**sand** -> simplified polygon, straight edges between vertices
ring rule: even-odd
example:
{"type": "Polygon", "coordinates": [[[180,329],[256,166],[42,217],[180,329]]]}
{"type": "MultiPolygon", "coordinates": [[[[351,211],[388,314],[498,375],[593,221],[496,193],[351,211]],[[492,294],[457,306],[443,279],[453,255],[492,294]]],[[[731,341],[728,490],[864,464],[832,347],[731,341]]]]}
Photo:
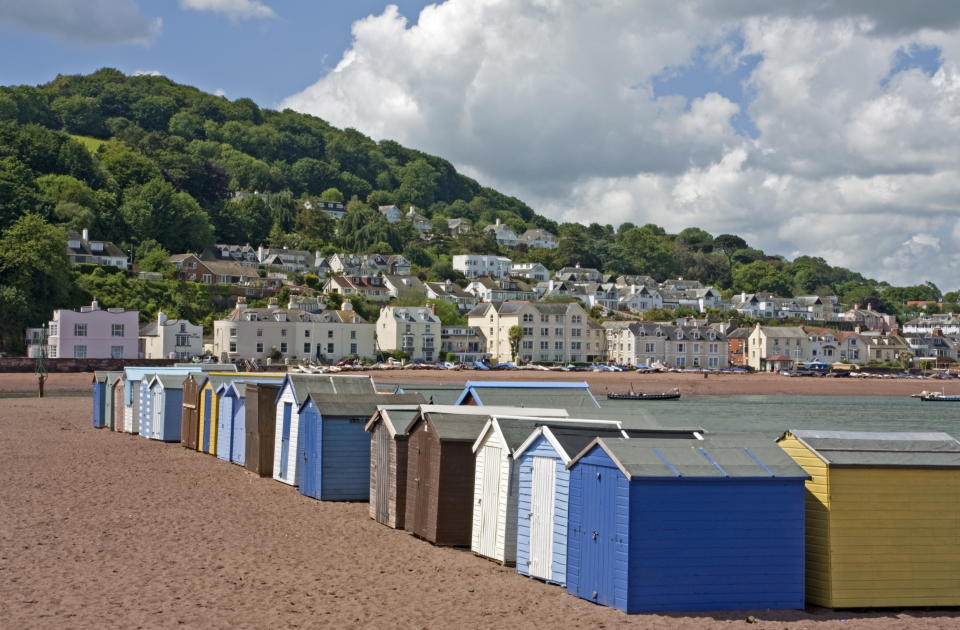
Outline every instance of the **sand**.
{"type": "MultiPolygon", "coordinates": [[[[811,395],[866,396],[908,396],[924,390],[943,390],[949,394],[960,394],[960,380],[923,380],[903,378],[875,379],[805,377],[787,377],[776,374],[712,374],[706,379],[700,373],[637,373],[525,371],[460,371],[395,369],[343,372],[350,374],[368,374],[378,381],[464,384],[466,380],[540,380],[587,381],[596,395],[601,396],[607,392],[626,392],[632,386],[636,391],[663,392],[678,386],[684,396],[717,395],[811,395]]],[[[76,394],[90,394],[92,373],[52,373],[45,384],[45,391],[51,395],[76,394]]],[[[0,374],[0,393],[35,393],[38,389],[34,374],[15,374],[0,374]]]]}
{"type": "Polygon", "coordinates": [[[935,628],[960,627],[960,611],[835,612],[823,609],[633,616],[589,603],[461,550],[439,548],[371,521],[365,503],[324,503],[302,496],[292,487],[254,476],[239,467],[178,446],[90,428],[90,398],[54,397],[0,399],[0,547],[0,626],[7,628],[447,628],[451,627],[652,628],[935,628]],[[752,614],[757,623],[744,622],[752,614]]]}

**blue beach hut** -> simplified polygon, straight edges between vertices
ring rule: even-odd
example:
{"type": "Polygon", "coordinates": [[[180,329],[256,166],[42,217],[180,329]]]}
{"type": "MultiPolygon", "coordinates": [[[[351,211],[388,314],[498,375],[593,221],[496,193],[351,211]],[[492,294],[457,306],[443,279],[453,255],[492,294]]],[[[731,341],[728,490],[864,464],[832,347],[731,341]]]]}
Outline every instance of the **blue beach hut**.
{"type": "Polygon", "coordinates": [[[279,384],[285,376],[279,373],[278,375],[252,378],[245,378],[224,383],[217,388],[216,394],[220,399],[218,410],[218,429],[216,433],[216,455],[219,459],[241,465],[245,465],[246,432],[246,387],[248,383],[267,384],[279,384]]]}
{"type": "MultiPolygon", "coordinates": [[[[566,582],[568,510],[569,494],[569,471],[566,467],[576,455],[598,437],[617,438],[699,439],[700,428],[669,428],[650,423],[646,429],[633,428],[621,430],[622,423],[618,422],[616,427],[600,426],[589,428],[577,425],[565,426],[554,424],[541,426],[532,432],[513,454],[517,468],[518,481],[517,496],[516,567],[520,574],[564,586],[566,582]]],[[[638,424],[634,421],[627,424],[634,427],[638,424]]]]}
{"type": "Polygon", "coordinates": [[[549,408],[600,407],[599,403],[590,391],[588,383],[584,382],[505,381],[468,381],[454,404],[458,405],[505,406],[515,406],[549,408]]]}
{"type": "Polygon", "coordinates": [[[122,372],[110,371],[95,371],[93,379],[93,407],[92,424],[94,428],[113,427],[113,386],[117,379],[122,376],[122,372]]]}
{"type": "Polygon", "coordinates": [[[575,596],[632,613],[668,611],[768,609],[788,609],[804,607],[804,483],[809,477],[783,450],[768,440],[730,437],[694,441],[597,438],[570,462],[567,571],[567,590],[575,596]]]}
{"type": "Polygon", "coordinates": [[[370,435],[365,429],[366,423],[381,405],[415,405],[423,402],[423,398],[416,394],[391,395],[373,394],[331,394],[311,393],[299,408],[298,464],[300,468],[300,493],[321,500],[364,501],[369,500],[371,471],[370,435]]]}
{"type": "Polygon", "coordinates": [[[161,374],[153,377],[150,381],[148,389],[150,416],[146,436],[150,439],[169,442],[180,442],[181,419],[183,396],[184,375],[172,374],[161,374]]]}

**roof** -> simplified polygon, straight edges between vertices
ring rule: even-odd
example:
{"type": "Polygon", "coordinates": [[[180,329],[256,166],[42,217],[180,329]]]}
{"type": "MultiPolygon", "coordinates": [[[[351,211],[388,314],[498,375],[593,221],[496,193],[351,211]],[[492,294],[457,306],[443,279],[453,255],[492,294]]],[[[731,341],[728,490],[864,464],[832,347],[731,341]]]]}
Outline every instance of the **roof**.
{"type": "Polygon", "coordinates": [[[430,404],[451,405],[455,404],[463,390],[462,386],[449,384],[396,384],[396,388],[395,393],[403,393],[407,394],[412,393],[420,394],[426,403],[430,404]]]}
{"type": "Polygon", "coordinates": [[[289,383],[293,387],[295,399],[301,404],[310,394],[376,394],[376,390],[372,380],[369,376],[352,375],[348,376],[339,375],[335,376],[327,375],[288,374],[284,379],[281,390],[289,383]]]}
{"type": "MultiPolygon", "coordinates": [[[[108,386],[113,384],[117,380],[123,376],[123,371],[94,371],[94,381],[107,384],[108,386]]],[[[462,388],[457,387],[458,393],[462,388]]]]}
{"type": "Polygon", "coordinates": [[[525,407],[544,407],[548,408],[563,407],[596,407],[600,406],[590,391],[587,382],[499,381],[468,381],[455,404],[461,404],[470,393],[481,406],[493,405],[525,407]]]}
{"type": "Polygon", "coordinates": [[[408,430],[424,416],[434,425],[441,439],[473,442],[481,432],[486,422],[493,416],[498,415],[510,417],[527,416],[542,418],[561,418],[569,416],[565,409],[551,408],[524,408],[509,406],[490,406],[486,407],[447,405],[421,405],[417,415],[408,426],[408,430]],[[459,418],[478,419],[478,424],[471,420],[465,422],[470,425],[464,428],[456,425],[459,418]]]}
{"type": "Polygon", "coordinates": [[[323,393],[310,393],[301,405],[301,409],[311,402],[322,416],[329,416],[359,418],[368,418],[377,411],[379,406],[387,404],[398,405],[414,405],[424,402],[422,397],[418,394],[345,394],[323,393]]]}
{"type": "Polygon", "coordinates": [[[775,443],[769,440],[744,436],[732,436],[693,441],[652,439],[597,438],[577,455],[567,466],[572,466],[597,446],[605,452],[629,480],[641,478],[656,479],[676,479],[773,478],[808,479],[809,475],[775,443]]]}
{"type": "Polygon", "coordinates": [[[182,389],[186,375],[164,374],[158,374],[153,377],[148,385],[152,388],[155,383],[159,382],[164,389],[182,389]]]}
{"type": "Polygon", "coordinates": [[[428,412],[424,415],[436,431],[439,440],[473,442],[481,432],[490,416],[480,413],[471,415],[428,412]]]}
{"type": "Polygon", "coordinates": [[[389,431],[394,437],[407,435],[408,429],[411,423],[417,416],[419,409],[419,405],[379,405],[372,416],[365,426],[366,431],[372,431],[378,420],[383,422],[387,426],[389,431]]]}
{"type": "Polygon", "coordinates": [[[889,468],[960,468],[960,441],[943,432],[866,432],[844,431],[790,430],[783,437],[794,436],[818,457],[832,467],[889,468]]]}
{"type": "Polygon", "coordinates": [[[283,380],[286,374],[277,374],[275,375],[266,374],[256,377],[248,377],[236,378],[232,380],[223,382],[217,389],[225,389],[224,393],[230,388],[234,389],[239,397],[245,397],[245,392],[247,384],[267,384],[279,387],[283,380]]]}
{"type": "Polygon", "coordinates": [[[578,452],[594,438],[603,435],[610,437],[623,437],[624,435],[617,421],[601,420],[587,420],[579,422],[573,419],[561,418],[540,418],[536,417],[522,418],[493,416],[475,442],[474,451],[478,449],[485,436],[492,430],[498,430],[509,452],[515,454],[530,441],[534,434],[541,428],[551,428],[580,435],[583,445],[574,452],[578,452]]]}

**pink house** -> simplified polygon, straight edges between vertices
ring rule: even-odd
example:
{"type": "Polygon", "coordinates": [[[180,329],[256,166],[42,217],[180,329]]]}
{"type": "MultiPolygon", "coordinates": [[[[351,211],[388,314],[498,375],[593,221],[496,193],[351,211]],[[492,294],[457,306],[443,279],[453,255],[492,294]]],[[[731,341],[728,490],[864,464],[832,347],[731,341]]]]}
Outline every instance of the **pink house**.
{"type": "Polygon", "coordinates": [[[49,324],[48,345],[48,357],[56,358],[138,358],[139,312],[116,308],[102,310],[95,299],[90,306],[81,307],[80,311],[61,309],[56,310],[49,324]]]}

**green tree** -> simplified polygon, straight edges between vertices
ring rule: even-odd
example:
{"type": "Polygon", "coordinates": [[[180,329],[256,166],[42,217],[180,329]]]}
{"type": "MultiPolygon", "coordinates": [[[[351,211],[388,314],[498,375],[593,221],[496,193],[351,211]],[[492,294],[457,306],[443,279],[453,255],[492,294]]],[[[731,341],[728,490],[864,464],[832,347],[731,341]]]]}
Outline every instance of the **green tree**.
{"type": "Polygon", "coordinates": [[[513,362],[516,362],[518,357],[522,340],[524,335],[523,328],[520,326],[515,325],[510,327],[508,331],[508,337],[511,351],[511,355],[513,362]]]}
{"type": "Polygon", "coordinates": [[[39,201],[35,175],[24,163],[12,156],[0,158],[0,229],[10,226],[19,217],[26,212],[36,209],[39,201]]]}
{"type": "Polygon", "coordinates": [[[125,196],[125,200],[119,211],[130,226],[133,235],[140,241],[154,238],[165,248],[172,251],[199,251],[213,243],[213,230],[208,216],[189,194],[176,192],[170,184],[158,178],[131,190],[125,196]]]}
{"type": "Polygon", "coordinates": [[[322,201],[340,203],[344,203],[344,196],[342,192],[336,188],[329,188],[320,193],[319,198],[322,201]]]}
{"type": "Polygon", "coordinates": [[[328,243],[334,240],[336,228],[336,222],[327,212],[313,204],[312,208],[302,207],[297,215],[296,222],[297,231],[309,238],[318,240],[324,243],[328,243]]]}

